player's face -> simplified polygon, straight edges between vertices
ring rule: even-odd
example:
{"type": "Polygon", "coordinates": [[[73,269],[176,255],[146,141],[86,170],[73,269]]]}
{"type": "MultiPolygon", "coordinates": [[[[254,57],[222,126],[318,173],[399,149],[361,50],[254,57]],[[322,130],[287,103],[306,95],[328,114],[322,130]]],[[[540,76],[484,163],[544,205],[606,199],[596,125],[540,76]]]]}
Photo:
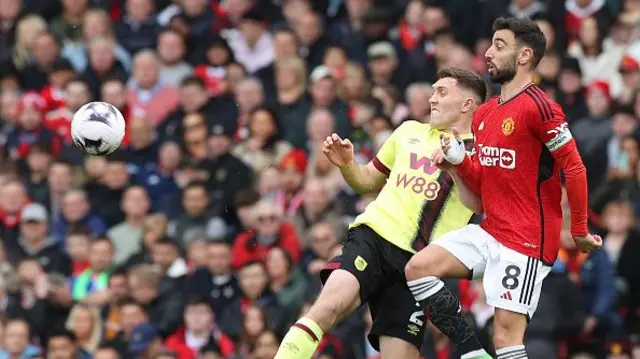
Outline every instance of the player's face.
{"type": "Polygon", "coordinates": [[[493,83],[503,84],[510,81],[515,77],[517,70],[517,60],[519,51],[514,34],[509,30],[499,30],[494,33],[491,47],[485,52],[485,57],[488,67],[489,74],[493,83]]]}
{"type": "Polygon", "coordinates": [[[449,128],[458,120],[466,100],[464,93],[457,84],[457,80],[453,78],[442,78],[433,85],[434,90],[433,94],[429,100],[431,107],[431,114],[430,123],[434,128],[443,129],[449,128]]]}

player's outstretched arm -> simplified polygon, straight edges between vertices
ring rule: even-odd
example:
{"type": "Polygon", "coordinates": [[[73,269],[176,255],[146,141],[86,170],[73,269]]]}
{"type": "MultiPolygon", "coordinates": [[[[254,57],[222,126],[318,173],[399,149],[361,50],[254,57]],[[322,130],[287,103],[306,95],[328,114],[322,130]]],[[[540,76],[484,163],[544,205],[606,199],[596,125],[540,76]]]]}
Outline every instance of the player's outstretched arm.
{"type": "Polygon", "coordinates": [[[538,133],[540,138],[564,173],[568,198],[571,214],[571,233],[579,249],[585,253],[601,247],[602,242],[599,236],[590,234],[588,230],[588,192],[586,170],[563,113],[558,104],[551,104],[552,115],[545,120],[540,119],[538,123],[538,133]]]}
{"type": "Polygon", "coordinates": [[[353,144],[347,139],[342,139],[335,133],[331,136],[327,137],[323,144],[323,152],[332,163],[339,168],[347,184],[359,193],[367,193],[372,192],[380,188],[385,182],[386,178],[386,174],[377,169],[373,161],[366,165],[362,165],[355,162],[354,151],[353,144]]]}

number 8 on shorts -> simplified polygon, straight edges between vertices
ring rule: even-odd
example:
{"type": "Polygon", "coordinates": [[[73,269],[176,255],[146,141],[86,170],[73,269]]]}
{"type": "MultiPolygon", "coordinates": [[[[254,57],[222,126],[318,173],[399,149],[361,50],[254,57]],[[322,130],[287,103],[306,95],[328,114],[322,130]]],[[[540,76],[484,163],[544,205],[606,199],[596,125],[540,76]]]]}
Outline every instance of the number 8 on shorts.
{"type": "Polygon", "coordinates": [[[536,310],[542,286],[542,282],[552,268],[543,264],[537,259],[522,254],[500,245],[500,258],[488,259],[484,277],[484,286],[488,304],[504,309],[528,315],[529,319],[536,310]]]}

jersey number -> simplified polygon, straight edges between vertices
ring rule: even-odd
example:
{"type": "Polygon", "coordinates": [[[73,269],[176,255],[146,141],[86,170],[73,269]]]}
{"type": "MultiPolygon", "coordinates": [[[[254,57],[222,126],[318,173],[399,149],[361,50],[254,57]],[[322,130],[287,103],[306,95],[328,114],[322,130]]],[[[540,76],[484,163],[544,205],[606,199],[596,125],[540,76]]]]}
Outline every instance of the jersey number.
{"type": "Polygon", "coordinates": [[[422,327],[424,323],[421,319],[417,318],[420,317],[424,315],[424,313],[421,309],[420,311],[413,312],[409,319],[410,322],[422,327]]]}
{"type": "Polygon", "coordinates": [[[518,278],[521,273],[521,269],[515,265],[510,265],[505,268],[505,275],[502,280],[502,285],[505,289],[510,290],[516,289],[519,285],[519,281],[518,278]]]}

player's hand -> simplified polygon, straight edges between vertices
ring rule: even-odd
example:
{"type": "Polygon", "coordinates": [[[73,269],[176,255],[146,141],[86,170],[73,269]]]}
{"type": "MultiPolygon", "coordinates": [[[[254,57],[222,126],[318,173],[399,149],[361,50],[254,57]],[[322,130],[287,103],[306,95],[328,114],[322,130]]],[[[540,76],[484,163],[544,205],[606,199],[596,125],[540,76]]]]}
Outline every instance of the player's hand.
{"type": "Polygon", "coordinates": [[[596,250],[602,247],[602,238],[598,235],[587,234],[586,236],[582,237],[578,236],[574,236],[573,239],[577,247],[581,252],[585,253],[589,253],[594,250],[596,250]]]}
{"type": "Polygon", "coordinates": [[[455,169],[454,166],[445,159],[445,155],[443,149],[439,149],[435,150],[430,159],[431,160],[431,164],[436,166],[441,170],[446,171],[450,171],[455,169]]]}
{"type": "Polygon", "coordinates": [[[447,134],[443,133],[440,135],[441,145],[444,154],[444,158],[449,162],[454,165],[458,165],[463,161],[466,154],[464,143],[463,143],[458,130],[456,128],[452,128],[452,134],[447,134]]]}
{"type": "Polygon", "coordinates": [[[324,153],[331,163],[340,168],[354,162],[354,148],[349,139],[342,139],[335,133],[326,138],[323,144],[322,152],[324,153]]]}

